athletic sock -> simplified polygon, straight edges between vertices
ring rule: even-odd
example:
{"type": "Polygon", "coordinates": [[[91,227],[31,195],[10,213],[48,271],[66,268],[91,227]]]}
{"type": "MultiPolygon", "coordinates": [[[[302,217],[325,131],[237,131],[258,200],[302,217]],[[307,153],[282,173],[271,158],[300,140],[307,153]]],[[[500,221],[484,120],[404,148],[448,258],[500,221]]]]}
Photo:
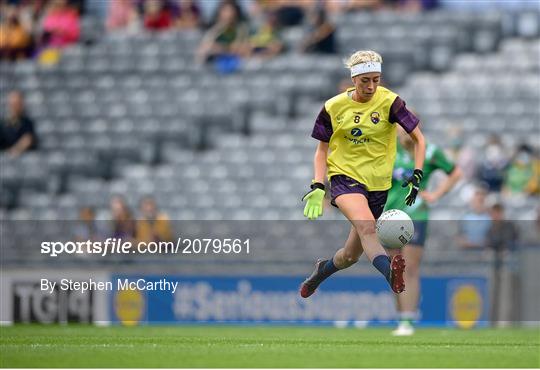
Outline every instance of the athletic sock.
{"type": "Polygon", "coordinates": [[[417,313],[416,312],[402,311],[404,312],[400,312],[399,317],[400,315],[400,322],[402,323],[406,323],[412,325],[416,319],[417,315],[417,313]]]}
{"type": "Polygon", "coordinates": [[[386,255],[378,255],[373,259],[372,263],[377,270],[382,273],[390,284],[391,282],[390,283],[391,276],[391,262],[390,258],[386,255]]]}
{"type": "Polygon", "coordinates": [[[339,269],[334,265],[333,258],[332,258],[328,260],[327,260],[321,264],[318,274],[320,281],[323,281],[334,273],[338,271],[339,269]]]}

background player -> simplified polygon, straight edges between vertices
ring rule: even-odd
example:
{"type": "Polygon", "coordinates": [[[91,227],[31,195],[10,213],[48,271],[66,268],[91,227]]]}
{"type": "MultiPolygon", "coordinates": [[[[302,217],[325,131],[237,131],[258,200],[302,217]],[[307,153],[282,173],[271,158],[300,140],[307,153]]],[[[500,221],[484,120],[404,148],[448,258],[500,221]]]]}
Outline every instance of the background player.
{"type": "Polygon", "coordinates": [[[407,289],[401,294],[397,296],[397,305],[400,321],[397,329],[393,331],[393,335],[400,336],[412,335],[415,331],[412,323],[417,317],[417,309],[420,291],[419,269],[423,254],[423,250],[426,238],[427,224],[429,216],[429,204],[435,202],[454,187],[461,177],[461,170],[452,163],[446,156],[443,151],[434,144],[426,143],[426,156],[423,168],[424,176],[420,183],[420,195],[415,204],[408,206],[402,199],[407,194],[401,185],[414,171],[415,163],[413,159],[415,143],[403,129],[398,128],[398,140],[397,151],[393,174],[392,187],[388,194],[385,210],[392,209],[399,209],[404,211],[413,219],[415,227],[415,233],[411,242],[402,249],[403,254],[407,268],[404,273],[404,278],[407,289]],[[436,170],[443,170],[448,176],[431,192],[425,191],[431,176],[436,170]]]}
{"type": "Polygon", "coordinates": [[[374,51],[357,51],[345,62],[350,71],[354,87],[328,100],[317,117],[312,134],[314,138],[319,140],[314,159],[314,177],[310,192],[302,199],[307,201],[304,211],[306,218],[315,219],[322,215],[323,200],[325,193],[324,179],[327,174],[330,180],[331,203],[339,208],[352,225],[349,235],[344,247],[338,250],[332,259],[318,261],[312,275],[301,284],[300,295],[305,298],[313,294],[320,283],[338,270],[347,268],[358,261],[363,251],[375,267],[384,275],[394,292],[400,293],[404,290],[403,271],[405,266],[403,257],[399,254],[390,259],[378,240],[375,231],[375,219],[381,215],[392,181],[392,171],[396,150],[396,123],[404,128],[414,144],[415,169],[406,182],[409,192],[404,194],[407,204],[414,205],[422,175],[425,152],[424,136],[418,127],[418,118],[407,109],[403,100],[390,90],[380,86],[382,57],[374,51]]]}

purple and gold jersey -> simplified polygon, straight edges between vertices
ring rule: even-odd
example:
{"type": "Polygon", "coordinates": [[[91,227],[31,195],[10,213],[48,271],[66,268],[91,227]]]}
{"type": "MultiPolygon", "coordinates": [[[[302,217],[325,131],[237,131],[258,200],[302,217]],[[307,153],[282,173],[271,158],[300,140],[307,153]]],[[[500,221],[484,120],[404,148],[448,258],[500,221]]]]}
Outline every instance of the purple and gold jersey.
{"type": "Polygon", "coordinates": [[[395,123],[399,123],[409,134],[418,124],[418,119],[405,107],[405,102],[389,89],[379,86],[370,102],[362,103],[354,101],[351,96],[354,87],[326,101],[316,120],[312,134],[313,138],[329,143],[329,152],[327,161],[328,177],[336,175],[345,175],[365,185],[368,191],[381,191],[390,189],[392,182],[392,173],[396,152],[396,144],[397,136],[395,123]]]}

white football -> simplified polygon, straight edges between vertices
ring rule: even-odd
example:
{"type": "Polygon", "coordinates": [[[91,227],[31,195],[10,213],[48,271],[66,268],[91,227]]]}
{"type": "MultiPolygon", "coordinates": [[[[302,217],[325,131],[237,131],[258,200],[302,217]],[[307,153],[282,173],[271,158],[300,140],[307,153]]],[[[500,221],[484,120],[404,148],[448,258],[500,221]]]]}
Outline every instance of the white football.
{"type": "Polygon", "coordinates": [[[376,223],[376,231],[381,245],[386,248],[400,248],[406,245],[412,238],[414,234],[414,225],[408,214],[400,210],[392,209],[384,212],[379,218],[376,223]]]}

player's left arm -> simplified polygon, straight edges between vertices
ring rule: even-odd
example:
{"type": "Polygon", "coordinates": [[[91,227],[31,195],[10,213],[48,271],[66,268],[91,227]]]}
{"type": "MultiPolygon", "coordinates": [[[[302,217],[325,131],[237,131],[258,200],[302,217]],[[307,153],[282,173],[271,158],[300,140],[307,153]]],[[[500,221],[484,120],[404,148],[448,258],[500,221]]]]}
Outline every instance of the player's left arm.
{"type": "Polygon", "coordinates": [[[422,169],[424,165],[426,148],[425,139],[423,134],[417,125],[416,128],[409,133],[410,136],[414,142],[414,151],[415,169],[422,169]]]}
{"type": "Polygon", "coordinates": [[[403,182],[402,187],[409,187],[409,191],[405,200],[406,205],[411,206],[414,204],[419,191],[420,183],[423,177],[423,173],[422,169],[425,161],[425,152],[426,146],[424,136],[419,127],[419,120],[414,113],[407,109],[405,101],[403,101],[398,95],[390,107],[389,118],[390,123],[398,123],[410,136],[414,143],[414,152],[415,168],[413,174],[403,182]]]}
{"type": "Polygon", "coordinates": [[[424,163],[426,146],[424,136],[419,127],[419,119],[412,111],[408,109],[404,100],[403,101],[398,95],[394,100],[390,108],[389,115],[389,122],[399,124],[410,136],[414,143],[415,172],[420,171],[421,173],[424,163]]]}
{"type": "Polygon", "coordinates": [[[425,159],[425,139],[420,129],[417,125],[409,134],[412,139],[414,143],[414,150],[415,168],[413,174],[403,182],[402,187],[409,187],[409,191],[405,199],[405,205],[411,206],[415,203],[419,190],[421,182],[423,178],[423,167],[425,159]]]}

